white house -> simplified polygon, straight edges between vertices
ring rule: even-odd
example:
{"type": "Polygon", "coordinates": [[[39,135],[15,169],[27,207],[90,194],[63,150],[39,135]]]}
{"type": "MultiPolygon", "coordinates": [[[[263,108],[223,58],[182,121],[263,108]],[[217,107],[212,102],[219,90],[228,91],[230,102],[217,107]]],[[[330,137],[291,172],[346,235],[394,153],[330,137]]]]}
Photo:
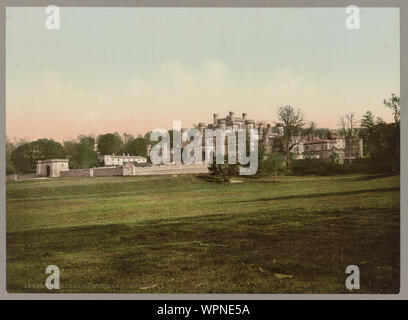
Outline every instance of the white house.
{"type": "Polygon", "coordinates": [[[146,163],[147,163],[147,159],[145,157],[139,156],[121,155],[123,156],[116,155],[112,154],[114,155],[101,155],[99,156],[99,160],[104,163],[102,164],[105,166],[119,166],[130,162],[139,164],[146,163]]]}

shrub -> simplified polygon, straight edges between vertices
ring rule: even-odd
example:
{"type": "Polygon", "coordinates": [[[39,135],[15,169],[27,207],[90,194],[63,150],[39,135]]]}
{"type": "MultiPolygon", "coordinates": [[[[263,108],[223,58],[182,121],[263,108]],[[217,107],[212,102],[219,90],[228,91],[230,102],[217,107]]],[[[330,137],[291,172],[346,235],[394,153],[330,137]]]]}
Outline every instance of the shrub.
{"type": "Polygon", "coordinates": [[[315,175],[320,176],[344,174],[363,173],[371,174],[376,173],[386,173],[394,171],[391,163],[383,162],[370,158],[360,158],[362,159],[345,160],[343,164],[339,163],[337,160],[331,159],[308,159],[296,160],[292,162],[291,167],[292,174],[297,175],[315,175]]]}
{"type": "Polygon", "coordinates": [[[239,175],[239,168],[237,164],[229,164],[226,158],[224,161],[224,164],[216,164],[215,158],[213,159],[213,163],[209,168],[210,174],[214,177],[222,179],[222,181],[227,182],[229,182],[231,177],[239,175]]]}
{"type": "Polygon", "coordinates": [[[278,180],[277,177],[280,172],[286,168],[285,165],[285,159],[282,155],[278,154],[269,154],[266,159],[262,160],[260,160],[258,167],[257,176],[267,176],[274,175],[275,177],[275,182],[279,181],[278,180]]]}

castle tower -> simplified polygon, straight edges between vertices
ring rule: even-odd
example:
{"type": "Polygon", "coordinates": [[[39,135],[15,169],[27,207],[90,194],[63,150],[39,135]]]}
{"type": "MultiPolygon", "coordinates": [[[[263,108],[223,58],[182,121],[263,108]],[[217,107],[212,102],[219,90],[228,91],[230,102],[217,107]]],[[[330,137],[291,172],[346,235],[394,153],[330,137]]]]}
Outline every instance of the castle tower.
{"type": "Polygon", "coordinates": [[[205,129],[205,123],[199,123],[198,126],[198,128],[201,134],[203,134],[205,129]]]}
{"type": "Polygon", "coordinates": [[[232,125],[234,124],[234,113],[235,112],[231,111],[229,113],[229,119],[232,125]]]}
{"type": "Polygon", "coordinates": [[[222,130],[226,130],[226,123],[225,119],[221,119],[221,128],[222,130]]]}
{"type": "Polygon", "coordinates": [[[218,114],[213,114],[213,122],[214,126],[216,126],[218,122],[218,114]]]}

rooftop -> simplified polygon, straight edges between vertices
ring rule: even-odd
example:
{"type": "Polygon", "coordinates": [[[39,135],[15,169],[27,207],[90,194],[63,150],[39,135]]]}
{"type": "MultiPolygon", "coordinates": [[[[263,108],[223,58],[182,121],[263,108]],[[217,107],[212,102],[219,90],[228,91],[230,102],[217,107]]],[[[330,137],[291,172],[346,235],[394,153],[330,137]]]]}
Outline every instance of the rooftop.
{"type": "Polygon", "coordinates": [[[333,141],[334,140],[326,139],[316,139],[314,140],[305,142],[304,144],[306,145],[307,144],[312,144],[327,143],[332,143],[333,141]]]}
{"type": "Polygon", "coordinates": [[[43,159],[41,160],[36,161],[39,163],[56,162],[67,162],[70,160],[68,159],[43,159]]]}
{"type": "Polygon", "coordinates": [[[145,159],[145,157],[141,156],[125,155],[101,155],[104,157],[108,157],[120,159],[130,159],[128,158],[135,159],[145,159]]]}

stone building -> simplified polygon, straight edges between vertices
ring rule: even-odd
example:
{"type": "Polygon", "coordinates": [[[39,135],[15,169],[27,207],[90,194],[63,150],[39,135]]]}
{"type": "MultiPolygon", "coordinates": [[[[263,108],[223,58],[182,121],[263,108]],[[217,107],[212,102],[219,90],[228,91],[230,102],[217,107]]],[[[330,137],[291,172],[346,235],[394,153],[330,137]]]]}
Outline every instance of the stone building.
{"type": "MultiPolygon", "coordinates": [[[[291,156],[295,159],[315,158],[324,159],[329,159],[332,155],[336,155],[340,160],[361,158],[363,155],[363,146],[362,139],[357,138],[347,139],[339,134],[336,130],[332,130],[327,139],[317,138],[312,135],[311,137],[297,136],[292,136],[292,144],[296,144],[291,150],[291,156]]],[[[281,124],[272,125],[266,122],[256,121],[247,117],[247,113],[242,113],[242,116],[238,117],[231,110],[225,117],[221,117],[217,114],[213,114],[213,119],[212,123],[207,124],[203,122],[198,123],[196,127],[204,138],[206,129],[220,129],[225,131],[230,130],[236,131],[240,129],[246,129],[248,133],[252,129],[258,129],[259,145],[267,154],[272,152],[275,140],[283,136],[283,128],[281,124]]],[[[209,154],[215,151],[205,145],[205,140],[203,137],[203,160],[209,154]]],[[[174,161],[174,149],[170,147],[170,162],[174,161]]],[[[182,141],[181,148],[185,147],[190,141],[182,141]]],[[[227,151],[228,143],[227,137],[224,143],[225,151],[227,151]]],[[[182,128],[180,133],[184,133],[187,129],[182,128]]],[[[148,155],[150,152],[151,146],[149,144],[148,149],[148,155]]],[[[214,136],[214,145],[216,145],[216,140],[214,136]]]]}
{"type": "MultiPolygon", "coordinates": [[[[317,139],[313,137],[309,140],[301,136],[297,137],[293,137],[293,142],[299,142],[292,148],[291,152],[295,159],[313,158],[328,159],[335,154],[340,160],[361,158],[363,155],[363,144],[362,139],[357,138],[345,139],[345,137],[341,136],[334,130],[330,134],[330,138],[326,139],[317,139]]],[[[242,117],[236,117],[234,112],[230,111],[224,118],[220,118],[218,114],[213,114],[213,122],[207,126],[205,123],[199,123],[198,127],[203,133],[206,128],[214,129],[233,130],[244,129],[248,130],[257,128],[259,137],[259,147],[262,147],[266,153],[272,152],[273,143],[274,139],[281,137],[283,134],[283,129],[279,124],[272,126],[271,124],[263,122],[257,122],[248,118],[246,113],[242,113],[242,117]]]]}
{"type": "Polygon", "coordinates": [[[344,159],[345,142],[345,138],[338,138],[336,139],[316,139],[309,141],[303,142],[303,158],[308,158],[306,157],[312,158],[329,159],[335,153],[340,159],[344,159]]]}
{"type": "Polygon", "coordinates": [[[222,118],[217,114],[213,114],[213,122],[207,125],[204,123],[199,123],[198,128],[203,135],[205,129],[214,129],[231,130],[236,131],[239,129],[246,129],[249,134],[251,129],[257,129],[258,133],[260,146],[264,148],[267,153],[271,151],[273,139],[277,137],[283,133],[280,127],[273,126],[269,123],[257,122],[255,120],[247,118],[247,113],[242,113],[242,116],[240,117],[235,116],[235,112],[231,111],[230,110],[229,114],[222,118]]]}
{"type": "Polygon", "coordinates": [[[49,159],[45,160],[39,160],[37,161],[36,172],[36,176],[43,177],[60,177],[60,172],[65,171],[69,171],[69,160],[67,159],[49,159]]]}
{"type": "Polygon", "coordinates": [[[98,158],[100,162],[102,162],[104,166],[120,166],[124,164],[125,163],[131,162],[137,164],[142,164],[147,162],[147,158],[140,156],[135,156],[125,155],[123,154],[122,156],[112,154],[114,155],[100,155],[98,158]]]}
{"type": "Polygon", "coordinates": [[[301,140],[298,145],[293,148],[292,151],[295,159],[304,159],[308,158],[323,159],[328,159],[333,156],[336,156],[341,162],[346,159],[355,159],[363,157],[363,143],[362,139],[358,138],[346,139],[344,137],[336,136],[331,137],[333,138],[325,139],[321,139],[301,140]]]}
{"type": "MultiPolygon", "coordinates": [[[[234,112],[230,111],[228,115],[224,118],[220,118],[218,114],[213,114],[213,122],[206,127],[212,129],[220,129],[227,130],[231,129],[235,131],[239,129],[245,129],[249,130],[255,128],[255,121],[247,118],[247,113],[242,113],[242,117],[236,117],[234,112]]],[[[205,123],[199,123],[199,129],[200,129],[205,127],[205,123]]]]}

